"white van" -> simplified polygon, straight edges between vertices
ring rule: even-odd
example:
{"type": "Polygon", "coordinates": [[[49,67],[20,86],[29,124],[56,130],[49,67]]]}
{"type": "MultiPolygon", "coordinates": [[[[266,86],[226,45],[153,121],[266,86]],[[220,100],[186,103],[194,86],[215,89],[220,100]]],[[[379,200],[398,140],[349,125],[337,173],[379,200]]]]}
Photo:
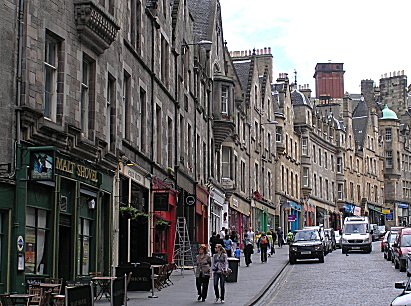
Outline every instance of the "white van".
{"type": "Polygon", "coordinates": [[[346,217],[344,221],[341,244],[342,248],[342,253],[345,254],[350,250],[362,250],[370,254],[372,250],[372,231],[371,231],[368,217],[364,216],[355,216],[353,217],[346,217]]]}

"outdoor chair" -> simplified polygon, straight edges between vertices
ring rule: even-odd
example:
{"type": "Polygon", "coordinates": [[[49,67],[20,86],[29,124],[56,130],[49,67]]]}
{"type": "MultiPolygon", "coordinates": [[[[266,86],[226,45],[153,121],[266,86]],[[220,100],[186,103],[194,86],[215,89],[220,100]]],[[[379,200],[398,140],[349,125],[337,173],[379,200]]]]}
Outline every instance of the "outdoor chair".
{"type": "Polygon", "coordinates": [[[13,306],[13,303],[10,297],[10,294],[0,294],[0,302],[2,306],[13,306]]]}

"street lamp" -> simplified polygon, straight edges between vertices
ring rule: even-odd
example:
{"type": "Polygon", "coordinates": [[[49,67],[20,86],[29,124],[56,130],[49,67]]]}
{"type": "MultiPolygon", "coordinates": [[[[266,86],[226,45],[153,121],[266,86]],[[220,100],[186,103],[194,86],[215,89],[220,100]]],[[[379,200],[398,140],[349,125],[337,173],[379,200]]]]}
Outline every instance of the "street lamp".
{"type": "Polygon", "coordinates": [[[194,45],[195,47],[195,45],[199,46],[203,46],[206,50],[206,51],[210,51],[211,49],[212,42],[207,40],[201,40],[195,43],[184,43],[183,42],[182,47],[186,47],[194,45]]]}

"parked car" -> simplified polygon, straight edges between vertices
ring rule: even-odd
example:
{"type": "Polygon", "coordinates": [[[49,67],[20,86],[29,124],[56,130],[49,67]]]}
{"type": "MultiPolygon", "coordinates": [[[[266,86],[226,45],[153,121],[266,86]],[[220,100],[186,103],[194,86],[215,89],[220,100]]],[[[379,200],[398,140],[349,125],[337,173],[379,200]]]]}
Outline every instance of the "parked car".
{"type": "Polygon", "coordinates": [[[337,248],[341,248],[341,236],[340,231],[335,231],[335,236],[336,246],[337,248]]]}
{"type": "Polygon", "coordinates": [[[394,265],[396,269],[400,269],[401,273],[406,271],[406,258],[407,254],[411,251],[411,228],[403,228],[398,231],[398,232],[392,248],[392,252],[394,259],[394,265]]]}
{"type": "Polygon", "coordinates": [[[402,293],[393,300],[390,305],[393,306],[407,305],[411,305],[411,283],[410,285],[411,278],[409,278],[408,281],[396,282],[395,284],[395,288],[399,289],[403,289],[402,293]]]}
{"type": "Polygon", "coordinates": [[[406,256],[406,269],[407,277],[411,277],[411,252],[409,252],[406,256]]]}
{"type": "Polygon", "coordinates": [[[380,239],[384,237],[387,231],[386,230],[385,226],[383,224],[382,226],[378,226],[379,236],[380,234],[380,239]]]}
{"type": "Polygon", "coordinates": [[[294,239],[291,243],[289,249],[289,262],[291,265],[295,264],[297,259],[313,259],[318,258],[321,264],[323,263],[325,254],[323,242],[317,229],[304,229],[302,230],[297,230],[295,233],[294,239]]]}
{"type": "Polygon", "coordinates": [[[399,230],[403,228],[404,227],[391,227],[391,229],[387,231],[388,235],[387,236],[387,240],[384,245],[384,258],[393,262],[392,250],[392,246],[395,240],[397,234],[399,230]]]}
{"type": "MultiPolygon", "coordinates": [[[[382,240],[381,239],[380,249],[381,247],[381,252],[384,252],[384,245],[387,241],[387,239],[389,232],[387,231],[384,236],[382,240]]],[[[384,257],[385,259],[385,256],[384,257]]]]}
{"type": "Polygon", "coordinates": [[[335,232],[333,228],[331,228],[323,230],[325,231],[325,236],[329,235],[328,236],[331,243],[331,253],[334,250],[336,250],[336,243],[335,232]]]}

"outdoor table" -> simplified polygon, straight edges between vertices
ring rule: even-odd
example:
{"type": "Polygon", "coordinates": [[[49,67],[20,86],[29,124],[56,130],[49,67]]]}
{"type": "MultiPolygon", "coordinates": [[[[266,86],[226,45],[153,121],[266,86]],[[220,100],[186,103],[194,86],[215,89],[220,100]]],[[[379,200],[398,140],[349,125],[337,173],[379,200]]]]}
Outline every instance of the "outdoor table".
{"type": "Polygon", "coordinates": [[[12,294],[9,296],[12,301],[13,305],[27,305],[31,298],[35,296],[36,295],[31,294],[27,294],[23,293],[25,294],[12,294]]]}
{"type": "Polygon", "coordinates": [[[99,290],[96,295],[95,300],[99,299],[100,300],[103,296],[104,295],[108,298],[110,298],[111,292],[110,294],[111,288],[110,289],[111,281],[111,280],[116,279],[116,277],[106,276],[97,276],[92,278],[93,282],[95,282],[95,284],[99,286],[100,289],[99,290]]]}

